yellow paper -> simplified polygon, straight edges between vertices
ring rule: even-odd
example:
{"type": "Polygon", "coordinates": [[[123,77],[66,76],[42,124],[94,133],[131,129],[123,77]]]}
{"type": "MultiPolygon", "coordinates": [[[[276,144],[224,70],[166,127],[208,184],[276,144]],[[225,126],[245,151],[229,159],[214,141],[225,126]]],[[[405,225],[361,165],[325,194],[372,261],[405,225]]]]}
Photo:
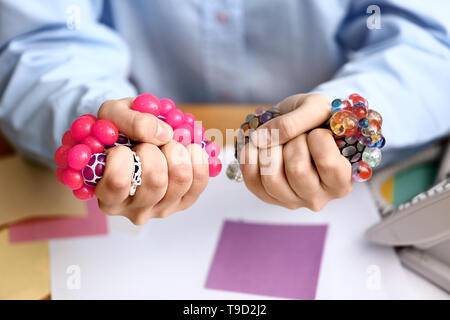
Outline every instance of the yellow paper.
{"type": "Polygon", "coordinates": [[[0,299],[42,299],[50,294],[50,272],[48,246],[47,241],[41,241],[29,243],[9,244],[8,229],[0,230],[0,299]]]}
{"type": "Polygon", "coordinates": [[[54,171],[48,168],[29,163],[21,157],[17,155],[0,157],[0,226],[9,223],[29,218],[42,217],[69,216],[81,217],[86,215],[86,210],[85,203],[76,199],[73,195],[71,190],[60,185],[56,178],[54,171]]]}

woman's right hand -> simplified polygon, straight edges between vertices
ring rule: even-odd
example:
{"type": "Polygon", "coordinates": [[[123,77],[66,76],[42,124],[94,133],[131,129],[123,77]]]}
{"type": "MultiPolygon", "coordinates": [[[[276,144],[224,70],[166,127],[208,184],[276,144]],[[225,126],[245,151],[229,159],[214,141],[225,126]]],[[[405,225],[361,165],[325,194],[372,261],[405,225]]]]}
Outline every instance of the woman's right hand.
{"type": "Polygon", "coordinates": [[[132,97],[119,100],[112,100],[104,102],[98,111],[98,118],[108,120],[114,123],[122,133],[135,141],[141,142],[132,149],[122,146],[117,146],[106,151],[108,156],[105,170],[102,179],[96,187],[96,195],[98,199],[100,209],[105,213],[111,215],[121,215],[130,219],[134,224],[141,225],[151,218],[167,217],[173,213],[188,208],[196,201],[207,185],[209,177],[208,156],[199,144],[192,144],[185,147],[172,139],[173,132],[170,126],[153,115],[146,114],[131,110],[132,97]],[[135,196],[129,195],[134,169],[133,150],[140,157],[142,168],[142,185],[138,187],[135,196]]]}

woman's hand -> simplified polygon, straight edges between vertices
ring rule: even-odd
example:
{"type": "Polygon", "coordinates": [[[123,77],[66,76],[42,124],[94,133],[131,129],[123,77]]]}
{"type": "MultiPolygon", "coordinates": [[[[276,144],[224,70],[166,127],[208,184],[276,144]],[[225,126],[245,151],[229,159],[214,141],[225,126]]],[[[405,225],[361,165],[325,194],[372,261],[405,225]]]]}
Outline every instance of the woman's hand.
{"type": "Polygon", "coordinates": [[[278,205],[292,209],[306,207],[314,211],[320,211],[330,200],[346,196],[352,190],[351,166],[348,160],[341,155],[330,131],[326,129],[312,129],[319,126],[329,118],[331,109],[330,104],[324,96],[316,94],[299,94],[287,98],[277,106],[282,115],[261,126],[258,130],[251,135],[251,140],[241,152],[241,168],[245,183],[249,190],[265,202],[278,205]]]}
{"type": "Polygon", "coordinates": [[[140,158],[142,166],[142,185],[138,187],[135,196],[129,196],[130,189],[134,167],[134,163],[131,149],[120,146],[107,150],[108,157],[103,177],[95,189],[100,209],[106,214],[127,216],[134,224],[143,225],[148,219],[166,217],[177,211],[183,210],[191,206],[203,191],[208,183],[209,172],[207,155],[200,145],[193,144],[186,147],[172,140],[173,133],[171,127],[154,116],[131,110],[132,99],[123,99],[121,100],[107,101],[101,107],[98,114],[99,119],[106,119],[111,121],[118,127],[119,131],[136,141],[143,142],[132,148],[140,158]]]}

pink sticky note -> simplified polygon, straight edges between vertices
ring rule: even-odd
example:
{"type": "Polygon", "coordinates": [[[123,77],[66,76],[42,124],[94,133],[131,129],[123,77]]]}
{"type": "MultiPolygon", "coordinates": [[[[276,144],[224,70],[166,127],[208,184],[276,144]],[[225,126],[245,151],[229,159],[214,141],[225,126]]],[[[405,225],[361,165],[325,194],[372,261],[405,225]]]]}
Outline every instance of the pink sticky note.
{"type": "Polygon", "coordinates": [[[80,218],[53,218],[31,219],[11,225],[9,228],[9,238],[11,243],[64,238],[97,235],[103,235],[108,233],[107,224],[107,219],[106,215],[102,213],[98,207],[96,198],[87,201],[87,213],[86,217],[80,218]]]}
{"type": "Polygon", "coordinates": [[[327,225],[310,225],[306,226],[258,224],[226,221],[223,228],[222,232],[210,270],[206,284],[207,288],[293,299],[314,299],[316,292],[321,261],[327,229],[327,225]]]}

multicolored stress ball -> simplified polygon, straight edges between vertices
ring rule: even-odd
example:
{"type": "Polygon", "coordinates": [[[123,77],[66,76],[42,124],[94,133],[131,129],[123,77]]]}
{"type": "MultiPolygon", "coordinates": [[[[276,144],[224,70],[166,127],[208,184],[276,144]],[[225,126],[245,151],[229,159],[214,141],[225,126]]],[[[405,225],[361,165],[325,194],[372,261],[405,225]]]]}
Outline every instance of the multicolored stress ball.
{"type": "MultiPolygon", "coordinates": [[[[96,186],[102,179],[108,156],[103,151],[116,146],[126,146],[132,148],[136,143],[120,132],[114,124],[107,120],[98,120],[94,115],[86,114],[74,121],[71,127],[62,138],[62,146],[57,149],[54,156],[54,160],[57,166],[56,176],[60,183],[73,190],[74,195],[81,200],[88,200],[94,196],[96,186]]],[[[221,172],[222,164],[219,158],[220,148],[216,143],[205,140],[205,129],[200,125],[196,123],[194,115],[188,113],[184,114],[181,110],[177,108],[171,99],[160,99],[152,94],[142,94],[135,99],[131,108],[139,112],[152,114],[170,125],[174,131],[173,139],[186,146],[192,143],[200,143],[209,156],[209,177],[215,177],[221,172]]]]}
{"type": "MultiPolygon", "coordinates": [[[[370,179],[372,172],[372,168],[378,166],[381,161],[381,153],[380,149],[384,147],[386,141],[381,132],[382,117],[377,111],[370,109],[367,100],[357,94],[352,94],[346,99],[336,99],[332,101],[331,106],[332,115],[325,125],[328,128],[333,132],[336,143],[340,150],[341,154],[349,160],[352,165],[352,177],[354,181],[361,182],[370,179]]],[[[240,182],[243,178],[238,161],[240,151],[249,140],[250,131],[257,129],[261,125],[280,115],[279,111],[258,107],[254,114],[247,115],[246,120],[241,126],[235,142],[235,161],[228,165],[226,173],[229,179],[240,182]]]]}

